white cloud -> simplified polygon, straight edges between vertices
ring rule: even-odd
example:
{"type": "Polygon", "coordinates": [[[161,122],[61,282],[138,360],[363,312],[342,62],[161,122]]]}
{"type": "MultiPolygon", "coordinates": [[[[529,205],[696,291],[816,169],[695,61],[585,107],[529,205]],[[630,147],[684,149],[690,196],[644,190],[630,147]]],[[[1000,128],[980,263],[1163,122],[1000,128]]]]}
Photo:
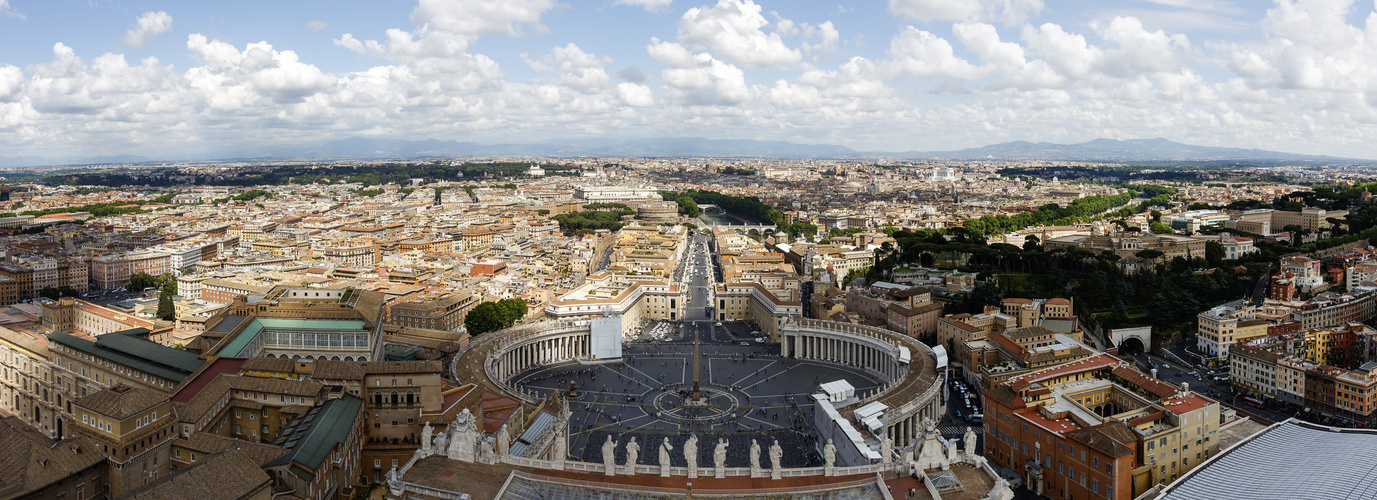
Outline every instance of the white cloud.
{"type": "Polygon", "coordinates": [[[508,142],[515,136],[527,140],[694,135],[838,143],[864,150],[918,150],[949,149],[1015,139],[1073,142],[1098,137],[1167,137],[1194,143],[1369,156],[1377,133],[1377,25],[1354,20],[1355,2],[1312,3],[1280,0],[1253,39],[1212,40],[1206,33],[1187,37],[1132,16],[1103,16],[1082,25],[1043,23],[1009,29],[1003,13],[1027,2],[977,2],[979,9],[946,30],[924,26],[900,29],[889,40],[887,55],[872,60],[854,54],[857,32],[842,43],[836,26],[763,16],[753,2],[726,2],[728,16],[717,20],[719,3],[698,10],[698,24],[720,21],[726,26],[692,26],[677,39],[652,38],[644,49],[655,62],[620,68],[615,82],[608,76],[614,62],[585,38],[557,39],[548,51],[521,55],[538,74],[528,80],[511,81],[494,59],[474,48],[482,36],[540,33],[545,12],[555,12],[553,2],[427,2],[416,5],[410,24],[361,38],[338,36],[339,47],[384,59],[374,67],[330,73],[278,42],[232,43],[201,34],[187,37],[190,68],[113,53],[83,56],[65,44],[54,45],[51,61],[21,67],[0,63],[0,143],[11,145],[3,156],[43,155],[49,152],[168,154],[205,147],[240,153],[243,143],[267,146],[354,135],[508,142]],[[837,64],[819,61],[822,53],[840,52],[837,64]]]}
{"type": "Polygon", "coordinates": [[[556,71],[560,73],[560,83],[565,86],[586,93],[596,93],[604,89],[610,81],[604,68],[613,62],[612,58],[586,53],[572,42],[562,47],[555,47],[549,55],[533,58],[523,53],[522,57],[532,68],[543,71],[556,71]]]}
{"type": "Polygon", "coordinates": [[[625,82],[617,84],[616,88],[617,94],[621,101],[630,106],[641,107],[648,107],[654,104],[653,94],[650,88],[645,85],[636,83],[625,82]]]}
{"type": "Polygon", "coordinates": [[[266,42],[248,44],[243,51],[225,42],[207,39],[203,34],[193,34],[188,37],[187,48],[202,65],[185,73],[192,87],[200,91],[213,107],[228,110],[266,104],[266,99],[278,104],[298,103],[313,95],[330,90],[336,83],[336,78],[323,72],[313,65],[300,62],[295,52],[290,50],[278,51],[266,42]]]}
{"type": "Polygon", "coordinates": [[[0,17],[6,17],[22,19],[27,19],[24,15],[14,10],[9,4],[10,0],[0,0],[0,17]]]}
{"type": "Polygon", "coordinates": [[[541,15],[555,6],[555,0],[420,0],[410,17],[417,28],[411,32],[395,28],[386,30],[386,39],[382,41],[356,39],[349,32],[333,42],[338,45],[360,53],[393,60],[414,60],[424,58],[445,58],[459,55],[468,49],[470,43],[480,36],[490,34],[522,36],[528,26],[541,33],[547,29],[540,22],[541,15]]]}
{"type": "Polygon", "coordinates": [[[978,68],[954,54],[953,47],[946,40],[931,33],[909,26],[891,41],[889,53],[893,60],[888,63],[889,72],[896,77],[917,76],[966,80],[979,77],[981,72],[978,68]]]}
{"type": "Polygon", "coordinates": [[[637,6],[642,8],[649,12],[661,12],[669,7],[673,0],[614,0],[613,5],[620,5],[637,6]]]}
{"type": "Polygon", "coordinates": [[[121,37],[121,41],[133,48],[140,48],[152,42],[159,34],[169,31],[172,27],[173,18],[163,10],[154,12],[145,12],[138,17],[135,28],[129,30],[121,37]]]}
{"type": "MultiPolygon", "coordinates": [[[[719,0],[715,6],[690,8],[678,22],[678,38],[680,42],[696,47],[709,49],[723,58],[749,68],[797,64],[802,60],[800,51],[785,45],[779,33],[774,32],[767,34],[761,29],[771,24],[761,13],[761,7],[750,0],[719,0]]],[[[792,28],[791,22],[785,28],[792,28]]]]}
{"type": "Polygon", "coordinates": [[[18,67],[11,65],[0,66],[0,102],[11,102],[17,99],[20,95],[23,83],[25,79],[23,73],[18,67]]]}
{"type": "Polygon", "coordinates": [[[1019,25],[1031,16],[1038,14],[1044,9],[1043,0],[889,0],[888,7],[890,12],[897,15],[923,21],[975,21],[998,20],[1007,25],[1019,25]]]}
{"type": "Polygon", "coordinates": [[[305,27],[311,31],[320,31],[328,28],[329,24],[325,21],[318,20],[314,20],[306,23],[305,27]]]}

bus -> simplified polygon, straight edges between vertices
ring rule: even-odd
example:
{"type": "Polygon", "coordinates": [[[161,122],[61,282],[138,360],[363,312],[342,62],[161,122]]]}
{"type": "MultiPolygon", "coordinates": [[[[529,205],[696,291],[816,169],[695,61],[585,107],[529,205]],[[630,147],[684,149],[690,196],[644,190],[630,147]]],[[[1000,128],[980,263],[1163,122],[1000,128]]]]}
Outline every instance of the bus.
{"type": "Polygon", "coordinates": [[[1258,408],[1262,408],[1264,407],[1263,403],[1259,400],[1251,397],[1244,397],[1243,400],[1245,403],[1258,408]]]}

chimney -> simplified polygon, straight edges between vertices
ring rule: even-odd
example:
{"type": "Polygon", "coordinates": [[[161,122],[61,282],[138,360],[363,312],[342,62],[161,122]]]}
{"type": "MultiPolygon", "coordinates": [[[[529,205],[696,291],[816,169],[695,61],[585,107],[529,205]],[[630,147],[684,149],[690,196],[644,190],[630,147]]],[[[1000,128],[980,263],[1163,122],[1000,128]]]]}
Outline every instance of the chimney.
{"type": "Polygon", "coordinates": [[[1151,369],[1151,371],[1150,369],[1152,378],[1156,379],[1158,370],[1155,368],[1151,369]]]}
{"type": "Polygon", "coordinates": [[[1188,382],[1184,382],[1182,383],[1183,395],[1189,395],[1190,393],[1190,389],[1189,384],[1188,382]]]}

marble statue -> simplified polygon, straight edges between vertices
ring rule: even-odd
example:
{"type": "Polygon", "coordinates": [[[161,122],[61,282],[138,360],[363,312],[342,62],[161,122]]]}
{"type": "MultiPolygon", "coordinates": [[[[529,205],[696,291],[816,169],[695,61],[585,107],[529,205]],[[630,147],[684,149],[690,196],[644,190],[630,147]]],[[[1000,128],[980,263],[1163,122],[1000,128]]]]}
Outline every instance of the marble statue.
{"type": "Polygon", "coordinates": [[[449,444],[446,454],[449,458],[466,462],[474,462],[479,436],[476,424],[476,417],[466,407],[456,418],[451,426],[449,444]]]}
{"type": "Polygon", "coordinates": [[[669,477],[671,464],[670,453],[673,449],[673,447],[669,442],[669,438],[667,437],[662,440],[662,445],[659,449],[659,457],[660,473],[661,477],[669,477]]]}
{"type": "Polygon", "coordinates": [[[828,475],[832,475],[835,473],[836,447],[832,439],[828,439],[823,451],[825,473],[828,475]]]}
{"type": "Polygon", "coordinates": [[[942,438],[936,431],[936,426],[931,419],[925,417],[922,423],[924,430],[923,441],[914,445],[917,454],[916,465],[921,470],[939,469],[949,469],[950,462],[948,452],[942,438]]]}
{"type": "Polygon", "coordinates": [[[729,444],[725,438],[720,438],[715,448],[713,458],[714,459],[715,471],[714,476],[717,478],[723,478],[725,474],[725,464],[727,451],[726,451],[729,444]]]}
{"type": "Polygon", "coordinates": [[[430,454],[432,447],[432,438],[433,430],[428,420],[423,427],[421,440],[422,446],[421,450],[426,454],[430,454]]]}
{"type": "Polygon", "coordinates": [[[605,474],[610,476],[615,474],[615,448],[617,443],[612,440],[612,436],[609,435],[602,447],[602,457],[605,469],[605,474]]]}
{"type": "Polygon", "coordinates": [[[628,444],[626,446],[626,460],[625,467],[627,475],[635,475],[635,467],[637,464],[640,446],[636,442],[635,437],[631,437],[628,444]]]}
{"type": "Polygon", "coordinates": [[[555,461],[558,467],[562,470],[562,462],[567,459],[567,436],[563,430],[558,430],[555,434],[552,445],[551,460],[555,461]]]}
{"type": "Polygon", "coordinates": [[[888,464],[892,463],[893,448],[894,442],[889,436],[885,436],[881,443],[880,452],[882,456],[881,459],[883,464],[888,464]]]}
{"type": "Polygon", "coordinates": [[[972,427],[968,427],[964,436],[963,439],[964,448],[966,459],[972,460],[978,456],[976,447],[978,443],[978,438],[972,427]]]}
{"type": "Polygon", "coordinates": [[[752,439],[749,455],[750,465],[752,473],[752,477],[758,476],[761,470],[760,461],[761,447],[756,439],[752,439]]]}
{"type": "Polygon", "coordinates": [[[692,435],[685,441],[683,453],[687,463],[689,478],[697,478],[697,469],[698,465],[697,454],[697,439],[696,435],[692,435]]]}
{"type": "Polygon", "coordinates": [[[478,460],[480,463],[491,464],[496,463],[496,454],[492,442],[485,439],[480,439],[478,449],[478,460]]]}
{"type": "Polygon", "coordinates": [[[497,431],[494,436],[495,444],[495,450],[498,455],[503,456],[507,455],[509,451],[509,444],[510,438],[509,433],[505,424],[503,424],[497,431]]]}
{"type": "Polygon", "coordinates": [[[433,450],[436,453],[446,453],[448,446],[448,434],[442,432],[435,436],[433,440],[434,441],[433,450]]]}
{"type": "Polygon", "coordinates": [[[780,479],[782,470],[781,467],[781,462],[783,454],[784,453],[776,438],[771,446],[769,450],[769,456],[771,461],[772,467],[771,475],[772,479],[780,479]]]}

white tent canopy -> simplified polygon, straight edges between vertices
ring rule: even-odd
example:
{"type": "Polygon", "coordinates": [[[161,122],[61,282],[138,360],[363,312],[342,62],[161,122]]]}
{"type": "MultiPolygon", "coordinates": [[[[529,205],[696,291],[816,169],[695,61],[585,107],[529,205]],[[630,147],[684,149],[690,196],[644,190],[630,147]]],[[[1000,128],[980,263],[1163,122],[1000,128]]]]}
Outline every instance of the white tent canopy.
{"type": "Polygon", "coordinates": [[[820,390],[826,395],[828,401],[836,403],[842,402],[854,396],[855,389],[850,383],[843,379],[835,381],[824,383],[819,386],[820,390]]]}

